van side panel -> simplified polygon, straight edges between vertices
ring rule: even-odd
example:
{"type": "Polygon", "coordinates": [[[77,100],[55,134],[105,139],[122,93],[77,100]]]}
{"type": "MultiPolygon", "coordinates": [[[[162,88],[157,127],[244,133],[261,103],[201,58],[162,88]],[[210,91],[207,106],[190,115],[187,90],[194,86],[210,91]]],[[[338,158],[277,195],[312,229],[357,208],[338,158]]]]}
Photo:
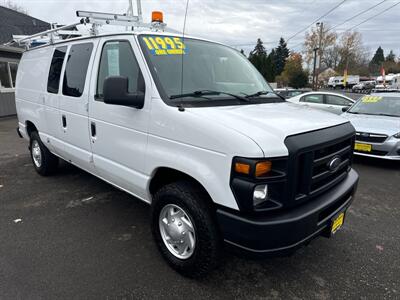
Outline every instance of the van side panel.
{"type": "Polygon", "coordinates": [[[48,127],[46,123],[45,110],[45,96],[49,64],[51,59],[52,49],[51,47],[47,47],[25,52],[22,57],[18,69],[16,87],[16,103],[17,111],[21,132],[23,132],[25,137],[27,137],[25,125],[28,120],[33,123],[39,131],[40,135],[42,133],[46,134],[48,131],[48,127]]]}

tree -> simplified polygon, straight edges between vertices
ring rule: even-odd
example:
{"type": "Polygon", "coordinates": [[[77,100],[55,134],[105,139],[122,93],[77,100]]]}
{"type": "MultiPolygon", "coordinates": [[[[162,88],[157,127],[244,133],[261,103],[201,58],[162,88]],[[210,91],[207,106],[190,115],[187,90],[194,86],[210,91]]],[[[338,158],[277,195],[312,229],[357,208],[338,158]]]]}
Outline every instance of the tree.
{"type": "Polygon", "coordinates": [[[303,65],[302,56],[298,53],[292,53],[289,57],[285,65],[285,67],[282,73],[278,78],[281,84],[290,86],[294,88],[301,88],[306,86],[308,82],[308,74],[303,69],[303,65]]]}
{"type": "Polygon", "coordinates": [[[273,71],[272,61],[270,56],[267,55],[267,52],[260,38],[259,38],[253,51],[250,52],[249,59],[252,63],[262,75],[268,82],[273,82],[275,78],[273,71]]]}
{"type": "Polygon", "coordinates": [[[380,45],[374,55],[371,61],[370,60],[369,66],[370,72],[375,74],[378,73],[382,65],[385,61],[384,52],[380,45]]]}
{"type": "Polygon", "coordinates": [[[242,55],[246,56],[243,49],[241,49],[240,52],[242,55]]]}
{"type": "Polygon", "coordinates": [[[285,65],[287,58],[288,60],[289,54],[289,49],[287,48],[287,44],[283,38],[281,36],[278,47],[273,50],[270,54],[273,64],[275,70],[275,75],[279,75],[283,72],[285,65]]]}
{"type": "Polygon", "coordinates": [[[384,50],[379,46],[374,55],[371,61],[372,65],[373,64],[379,65],[385,61],[384,54],[384,50]]]}
{"type": "Polygon", "coordinates": [[[387,55],[385,60],[388,62],[395,62],[396,56],[393,51],[394,50],[390,50],[390,53],[387,55]]]}
{"type": "Polygon", "coordinates": [[[323,68],[330,68],[335,69],[337,68],[340,61],[340,48],[336,45],[333,46],[328,48],[327,48],[324,53],[321,62],[323,68]]]}
{"type": "Polygon", "coordinates": [[[354,73],[359,67],[366,64],[367,62],[366,52],[363,45],[362,41],[362,37],[360,33],[356,31],[346,31],[341,37],[338,47],[339,47],[340,59],[338,66],[336,70],[341,73],[346,69],[348,70],[348,74],[354,73]]]}
{"type": "MultiPolygon", "coordinates": [[[[326,51],[336,45],[337,35],[335,32],[329,30],[329,25],[325,25],[326,29],[322,31],[321,42],[321,47],[318,54],[321,55],[321,68],[330,67],[327,62],[332,60],[329,55],[332,52],[326,51]]],[[[319,48],[320,32],[318,27],[313,27],[310,32],[306,32],[304,45],[305,61],[310,67],[314,59],[314,49],[319,48]]]]}
{"type": "Polygon", "coordinates": [[[28,10],[24,7],[20,5],[14,3],[10,0],[4,2],[3,6],[18,12],[28,15],[28,10]]]}

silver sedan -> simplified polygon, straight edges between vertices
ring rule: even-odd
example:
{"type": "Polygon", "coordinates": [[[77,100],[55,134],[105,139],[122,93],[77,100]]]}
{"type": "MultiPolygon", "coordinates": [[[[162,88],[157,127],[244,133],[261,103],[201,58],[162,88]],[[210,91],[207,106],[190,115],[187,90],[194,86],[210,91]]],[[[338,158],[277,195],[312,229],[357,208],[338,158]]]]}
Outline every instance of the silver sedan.
{"type": "Polygon", "coordinates": [[[343,111],[341,110],[345,107],[350,107],[355,101],[355,100],[340,94],[330,92],[314,91],[313,92],[309,92],[298,95],[287,99],[287,101],[301,105],[308,106],[312,108],[323,110],[336,114],[340,115],[343,111]]]}
{"type": "Polygon", "coordinates": [[[400,93],[378,93],[362,97],[359,101],[352,106],[349,110],[342,115],[352,123],[356,130],[355,154],[360,155],[393,160],[400,160],[400,93]]]}

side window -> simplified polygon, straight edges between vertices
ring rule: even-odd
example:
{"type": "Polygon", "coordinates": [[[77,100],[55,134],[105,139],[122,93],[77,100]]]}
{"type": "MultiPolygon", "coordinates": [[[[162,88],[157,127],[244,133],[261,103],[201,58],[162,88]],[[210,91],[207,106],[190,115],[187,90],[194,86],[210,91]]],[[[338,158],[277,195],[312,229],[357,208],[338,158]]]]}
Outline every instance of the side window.
{"type": "Polygon", "coordinates": [[[88,66],[92,51],[93,47],[93,43],[86,43],[82,44],[77,44],[72,46],[69,52],[63,80],[63,95],[75,97],[80,97],[82,94],[84,89],[88,66]]]}
{"type": "Polygon", "coordinates": [[[308,95],[304,96],[301,98],[301,102],[313,103],[322,104],[323,104],[323,95],[318,94],[314,94],[312,95],[308,95]]]}
{"type": "Polygon", "coordinates": [[[103,85],[106,78],[110,76],[123,76],[128,78],[128,92],[133,93],[139,91],[144,91],[144,81],[130,44],[128,41],[111,41],[105,43],[102,50],[98,74],[96,95],[95,99],[101,101],[103,97],[103,85]]]}
{"type": "Polygon", "coordinates": [[[326,95],[327,99],[326,97],[327,104],[333,105],[346,106],[351,105],[351,102],[348,100],[344,98],[338,96],[332,95],[326,95]]]}
{"type": "Polygon", "coordinates": [[[55,49],[51,63],[48,76],[47,89],[48,92],[57,94],[59,90],[60,77],[63,63],[67,48],[67,46],[63,46],[55,49]]]}

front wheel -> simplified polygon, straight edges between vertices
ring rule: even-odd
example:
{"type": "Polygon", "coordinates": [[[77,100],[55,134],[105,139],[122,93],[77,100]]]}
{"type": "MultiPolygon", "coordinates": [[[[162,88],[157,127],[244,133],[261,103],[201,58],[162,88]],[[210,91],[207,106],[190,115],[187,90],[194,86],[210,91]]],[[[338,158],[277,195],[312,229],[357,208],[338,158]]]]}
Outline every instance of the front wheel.
{"type": "Polygon", "coordinates": [[[199,187],[195,184],[185,181],[180,181],[163,186],[155,195],[152,205],[152,232],[157,245],[161,253],[171,267],[183,275],[194,278],[198,278],[204,276],[212,270],[218,265],[221,248],[221,243],[212,209],[208,203],[207,194],[199,187]]]}

